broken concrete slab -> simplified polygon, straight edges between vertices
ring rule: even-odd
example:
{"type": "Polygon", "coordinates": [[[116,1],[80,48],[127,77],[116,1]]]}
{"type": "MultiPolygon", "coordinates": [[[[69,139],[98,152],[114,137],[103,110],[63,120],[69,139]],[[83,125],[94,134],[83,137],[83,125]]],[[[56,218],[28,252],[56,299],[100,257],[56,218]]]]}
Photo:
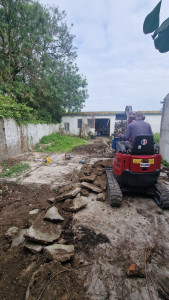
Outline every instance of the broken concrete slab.
{"type": "Polygon", "coordinates": [[[26,241],[24,244],[24,247],[30,251],[34,254],[39,253],[43,250],[43,246],[39,244],[34,243],[30,241],[26,241]]]}
{"type": "Polygon", "coordinates": [[[105,197],[104,193],[99,193],[97,197],[97,201],[105,201],[105,197]]]}
{"type": "Polygon", "coordinates": [[[28,213],[31,215],[37,214],[39,211],[39,209],[36,209],[31,211],[28,213]]]}
{"type": "Polygon", "coordinates": [[[88,176],[84,176],[80,178],[80,181],[84,182],[82,181],[89,182],[93,182],[95,180],[96,176],[97,175],[92,175],[88,176]]]}
{"type": "Polygon", "coordinates": [[[12,241],[11,247],[13,248],[19,245],[20,244],[22,244],[25,240],[24,234],[26,233],[26,229],[20,229],[16,227],[11,227],[6,233],[5,235],[7,239],[8,238],[11,243],[12,241]]]}
{"type": "Polygon", "coordinates": [[[70,260],[74,255],[74,253],[75,255],[74,246],[72,245],[55,244],[48,246],[44,248],[44,252],[49,260],[54,260],[58,261],[63,262],[70,260]]]}
{"type": "Polygon", "coordinates": [[[82,181],[81,186],[86,188],[92,191],[97,193],[101,193],[102,191],[103,190],[98,187],[90,183],[84,182],[83,183],[82,181]]]}
{"type": "Polygon", "coordinates": [[[12,226],[14,227],[9,228],[7,232],[5,233],[5,237],[10,241],[12,241],[15,236],[19,233],[20,229],[18,227],[12,226]]]}
{"type": "Polygon", "coordinates": [[[66,210],[68,210],[72,212],[76,212],[87,206],[87,197],[84,197],[82,196],[78,198],[74,198],[72,202],[73,205],[66,210]]]}
{"type": "Polygon", "coordinates": [[[56,201],[60,201],[64,200],[68,198],[72,198],[76,196],[81,190],[81,187],[78,187],[73,190],[67,193],[62,194],[57,197],[56,201]]]}
{"type": "Polygon", "coordinates": [[[50,208],[47,212],[44,218],[45,219],[53,222],[62,221],[65,219],[59,214],[58,209],[54,206],[50,208]]]}
{"type": "Polygon", "coordinates": [[[43,228],[39,227],[39,229],[35,228],[32,226],[26,231],[25,236],[26,238],[30,240],[35,241],[38,243],[44,244],[48,244],[52,243],[58,239],[60,239],[59,238],[61,234],[61,226],[59,225],[55,225],[52,229],[54,230],[50,230],[50,228],[45,226],[43,228]]]}

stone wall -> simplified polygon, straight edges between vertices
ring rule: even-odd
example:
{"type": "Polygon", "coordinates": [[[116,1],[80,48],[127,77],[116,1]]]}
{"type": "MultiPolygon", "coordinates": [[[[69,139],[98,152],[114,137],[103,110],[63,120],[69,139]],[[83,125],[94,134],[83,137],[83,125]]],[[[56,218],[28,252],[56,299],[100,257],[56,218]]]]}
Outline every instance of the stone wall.
{"type": "Polygon", "coordinates": [[[169,94],[165,97],[163,107],[162,119],[161,120],[160,139],[160,152],[164,160],[165,159],[168,163],[169,161],[169,94]]]}
{"type": "Polygon", "coordinates": [[[27,151],[32,149],[39,141],[43,136],[48,135],[54,132],[58,132],[59,130],[59,124],[49,124],[51,125],[43,124],[36,124],[38,125],[30,124],[19,126],[14,120],[10,119],[4,119],[0,118],[0,161],[10,158],[27,151]]]}

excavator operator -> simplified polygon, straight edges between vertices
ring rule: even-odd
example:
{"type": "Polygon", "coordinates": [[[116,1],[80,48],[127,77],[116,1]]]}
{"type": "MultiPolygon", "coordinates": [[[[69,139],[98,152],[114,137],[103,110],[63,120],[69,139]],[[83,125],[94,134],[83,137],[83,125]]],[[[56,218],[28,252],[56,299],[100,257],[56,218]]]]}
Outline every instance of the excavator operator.
{"type": "Polygon", "coordinates": [[[135,115],[135,121],[127,125],[126,133],[124,135],[120,135],[120,139],[130,141],[131,145],[132,144],[136,136],[141,135],[146,135],[148,134],[153,135],[153,133],[150,124],[144,121],[145,118],[144,117],[142,113],[138,111],[135,115]]]}

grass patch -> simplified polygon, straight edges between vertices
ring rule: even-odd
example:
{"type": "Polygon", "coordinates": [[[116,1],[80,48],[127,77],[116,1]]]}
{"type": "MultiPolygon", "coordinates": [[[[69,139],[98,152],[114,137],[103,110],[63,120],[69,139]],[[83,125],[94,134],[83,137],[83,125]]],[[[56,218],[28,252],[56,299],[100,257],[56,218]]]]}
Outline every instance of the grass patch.
{"type": "Polygon", "coordinates": [[[52,145],[48,145],[42,149],[38,145],[36,148],[37,151],[58,152],[69,152],[74,148],[80,145],[84,145],[88,144],[81,138],[67,135],[55,134],[53,133],[49,135],[42,137],[40,141],[40,144],[50,144],[52,145]]]}
{"type": "Polygon", "coordinates": [[[1,163],[2,168],[2,172],[0,174],[0,178],[7,177],[12,177],[14,175],[18,175],[22,173],[24,171],[30,169],[30,166],[28,164],[24,163],[16,164],[10,167],[8,167],[8,162],[5,162],[1,163]]]}

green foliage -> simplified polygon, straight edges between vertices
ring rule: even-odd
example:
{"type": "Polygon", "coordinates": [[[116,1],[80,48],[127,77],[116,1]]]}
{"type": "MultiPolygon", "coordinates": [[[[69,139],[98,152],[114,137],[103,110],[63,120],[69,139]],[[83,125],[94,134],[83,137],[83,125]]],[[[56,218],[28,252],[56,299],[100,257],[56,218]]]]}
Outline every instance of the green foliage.
{"type": "Polygon", "coordinates": [[[159,137],[160,137],[159,133],[155,133],[154,136],[154,142],[157,144],[159,144],[159,137]]]}
{"type": "Polygon", "coordinates": [[[74,37],[71,33],[65,21],[65,12],[60,12],[57,7],[44,7],[34,0],[0,0],[0,82],[1,86],[0,91],[2,95],[8,95],[18,104],[23,104],[33,109],[32,113],[35,119],[47,122],[60,122],[63,112],[68,111],[79,111],[83,106],[84,101],[88,96],[86,88],[87,84],[86,79],[78,73],[78,69],[75,63],[76,55],[76,50],[73,45],[73,41],[74,37]]]}
{"type": "Polygon", "coordinates": [[[160,51],[158,52],[164,53],[169,51],[169,18],[167,18],[159,27],[159,19],[161,6],[162,0],[157,4],[157,5],[152,11],[145,19],[143,26],[143,31],[145,34],[152,33],[154,30],[154,35],[153,33],[152,37],[154,40],[154,44],[156,49],[160,51]]]}
{"type": "Polygon", "coordinates": [[[169,163],[165,160],[163,158],[161,162],[162,164],[163,165],[169,168],[169,163]]]}
{"type": "Polygon", "coordinates": [[[32,109],[28,107],[24,104],[20,103],[16,103],[11,97],[5,96],[0,95],[0,117],[5,118],[12,118],[16,120],[19,124],[24,123],[26,123],[33,119],[31,113],[32,109]]]}
{"type": "MultiPolygon", "coordinates": [[[[49,135],[42,137],[41,141],[40,139],[40,144],[50,144],[52,145],[47,145],[44,149],[43,147],[43,151],[52,152],[69,152],[75,147],[81,145],[86,145],[86,142],[82,139],[81,138],[67,135],[55,134],[53,133],[49,135]]],[[[42,151],[39,147],[35,149],[39,150],[37,151],[42,151]]]]}
{"type": "Polygon", "coordinates": [[[1,162],[2,169],[2,173],[0,173],[0,178],[7,177],[12,177],[14,175],[18,175],[22,173],[23,171],[31,169],[29,168],[31,167],[27,164],[26,163],[16,164],[12,165],[14,166],[8,167],[8,163],[6,162],[2,163],[1,162]]]}

